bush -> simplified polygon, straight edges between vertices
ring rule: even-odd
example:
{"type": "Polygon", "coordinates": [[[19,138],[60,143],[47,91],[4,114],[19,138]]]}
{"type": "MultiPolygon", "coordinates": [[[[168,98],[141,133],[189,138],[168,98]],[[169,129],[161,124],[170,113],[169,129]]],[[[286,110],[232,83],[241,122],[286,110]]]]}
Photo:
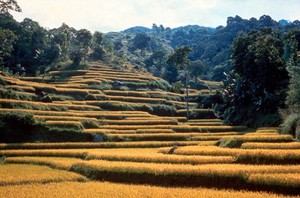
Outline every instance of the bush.
{"type": "Polygon", "coordinates": [[[300,126],[299,128],[300,120],[300,114],[293,114],[289,116],[285,119],[285,120],[283,124],[281,125],[280,129],[280,133],[283,134],[290,134],[294,136],[292,137],[298,138],[296,139],[300,140],[300,126]]]}
{"type": "Polygon", "coordinates": [[[8,143],[15,142],[25,142],[32,141],[34,133],[35,133],[44,128],[45,128],[44,124],[35,119],[32,114],[23,113],[17,112],[19,113],[12,112],[14,113],[6,113],[0,114],[0,142],[4,142],[8,143]]]}
{"type": "Polygon", "coordinates": [[[224,138],[226,139],[222,139],[217,142],[217,146],[225,148],[240,148],[243,142],[242,140],[232,139],[228,139],[224,138]]]}
{"type": "Polygon", "coordinates": [[[177,109],[173,106],[162,105],[158,104],[159,105],[151,105],[152,109],[153,109],[150,113],[155,115],[164,116],[171,116],[176,115],[177,109]]]}
{"type": "Polygon", "coordinates": [[[220,92],[217,92],[213,95],[199,95],[198,98],[198,106],[202,108],[214,108],[212,107],[216,105],[214,104],[221,104],[223,101],[222,96],[220,92]]]}
{"type": "Polygon", "coordinates": [[[160,89],[166,91],[170,91],[172,88],[170,84],[166,81],[162,79],[155,79],[157,80],[153,80],[147,83],[148,86],[153,89],[160,89]]]}
{"type": "Polygon", "coordinates": [[[64,128],[59,126],[50,127],[46,127],[44,123],[39,121],[34,118],[32,114],[23,113],[17,112],[19,113],[0,113],[0,142],[5,143],[11,143],[34,142],[74,142],[89,141],[93,141],[93,135],[86,133],[82,133],[82,128],[72,128],[68,127],[64,128]]]}
{"type": "Polygon", "coordinates": [[[99,126],[97,122],[96,121],[88,120],[85,120],[81,121],[81,122],[85,129],[94,128],[99,128],[99,126]]]}
{"type": "Polygon", "coordinates": [[[34,100],[35,101],[39,99],[35,96],[30,96],[25,94],[19,93],[18,93],[15,91],[11,89],[4,89],[0,88],[0,98],[12,99],[21,100],[25,100],[30,101],[34,100]]]}

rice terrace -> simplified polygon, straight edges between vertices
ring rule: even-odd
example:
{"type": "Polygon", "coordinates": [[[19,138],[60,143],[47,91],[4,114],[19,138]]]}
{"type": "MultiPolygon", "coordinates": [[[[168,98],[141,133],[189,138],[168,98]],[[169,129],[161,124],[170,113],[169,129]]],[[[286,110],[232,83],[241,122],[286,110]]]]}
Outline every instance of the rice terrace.
{"type": "Polygon", "coordinates": [[[214,29],[197,25],[174,28],[153,25],[152,29],[138,26],[118,32],[101,33],[97,31],[93,33],[86,29],[77,30],[64,23],[60,28],[46,29],[27,17],[21,22],[16,21],[11,13],[25,11],[27,7],[22,0],[2,0],[0,7],[0,197],[147,197],[209,197],[267,198],[300,197],[300,41],[300,21],[291,22],[286,20],[277,21],[266,15],[259,18],[243,19],[238,16],[227,18],[227,24],[214,29]]]}

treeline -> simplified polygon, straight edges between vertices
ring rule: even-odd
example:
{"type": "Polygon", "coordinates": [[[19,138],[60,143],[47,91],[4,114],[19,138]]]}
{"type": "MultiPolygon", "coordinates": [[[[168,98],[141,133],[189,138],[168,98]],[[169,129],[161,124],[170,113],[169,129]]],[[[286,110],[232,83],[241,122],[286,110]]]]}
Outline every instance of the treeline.
{"type": "Polygon", "coordinates": [[[201,27],[197,25],[181,27],[172,29],[164,26],[153,24],[152,28],[136,27],[128,29],[122,32],[106,33],[107,38],[110,38],[114,44],[116,53],[122,53],[125,58],[133,64],[143,66],[141,69],[145,68],[155,75],[163,78],[172,83],[180,79],[182,75],[177,75],[181,73],[171,66],[165,63],[171,51],[182,45],[192,47],[192,51],[189,55],[189,59],[192,60],[190,70],[191,75],[207,79],[219,81],[226,78],[225,74],[232,70],[231,55],[232,55],[231,46],[234,40],[241,32],[248,33],[252,30],[258,30],[262,28],[270,28],[278,33],[282,38],[290,31],[294,29],[300,29],[300,21],[289,22],[284,20],[277,22],[269,16],[265,15],[259,18],[243,19],[238,16],[232,17],[228,17],[226,26],[220,26],[216,28],[201,27]]]}
{"type": "Polygon", "coordinates": [[[12,71],[14,73],[30,75],[35,75],[44,73],[52,69],[68,69],[84,67],[86,59],[89,58],[106,61],[106,62],[115,61],[114,51],[113,43],[105,38],[104,34],[98,32],[92,33],[85,29],[77,30],[65,24],[58,28],[48,30],[40,26],[36,21],[26,18],[21,22],[17,22],[8,12],[0,13],[0,66],[4,69],[12,71]]]}

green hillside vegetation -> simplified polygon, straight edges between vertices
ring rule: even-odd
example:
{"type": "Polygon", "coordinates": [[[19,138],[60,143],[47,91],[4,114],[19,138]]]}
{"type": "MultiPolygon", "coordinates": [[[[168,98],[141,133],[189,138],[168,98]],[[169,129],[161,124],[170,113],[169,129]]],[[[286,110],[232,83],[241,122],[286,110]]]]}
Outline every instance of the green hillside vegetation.
{"type": "Polygon", "coordinates": [[[99,32],[92,33],[85,29],[76,30],[65,24],[56,29],[46,30],[30,18],[18,23],[7,10],[20,10],[15,1],[10,1],[8,5],[0,1],[0,66],[0,194],[5,197],[50,195],[55,196],[77,196],[84,194],[90,197],[99,196],[114,197],[118,196],[155,197],[200,197],[298,197],[300,190],[300,169],[299,62],[300,40],[299,20],[283,25],[264,15],[259,20],[252,18],[246,21],[238,16],[228,18],[226,27],[209,28],[192,26],[171,29],[155,25],[150,29],[142,27],[131,28],[121,32],[103,34],[99,32]]]}

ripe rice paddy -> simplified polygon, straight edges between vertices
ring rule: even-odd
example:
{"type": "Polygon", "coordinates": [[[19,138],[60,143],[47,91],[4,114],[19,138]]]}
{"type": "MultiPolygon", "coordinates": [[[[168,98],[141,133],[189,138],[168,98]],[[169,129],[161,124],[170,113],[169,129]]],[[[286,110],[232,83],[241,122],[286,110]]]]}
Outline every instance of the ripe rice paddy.
{"type": "MultiPolygon", "coordinates": [[[[15,78],[0,76],[7,84],[3,88],[15,90],[17,94],[23,95],[26,100],[0,99],[1,115],[9,112],[22,113],[29,113],[49,126],[63,127],[76,127],[94,136],[103,135],[111,142],[84,142],[0,144],[0,154],[4,165],[0,165],[0,193],[6,197],[15,196],[37,196],[46,194],[54,197],[61,196],[75,196],[79,195],[107,197],[237,197],[286,197],[300,194],[300,148],[299,143],[294,141],[291,135],[279,135],[278,128],[261,128],[250,132],[243,126],[228,126],[215,116],[211,109],[197,109],[197,103],[190,103],[191,111],[198,118],[189,120],[184,117],[186,113],[184,95],[163,90],[152,90],[148,84],[159,78],[145,74],[135,73],[128,70],[118,70],[108,65],[92,63],[89,70],[53,71],[50,75],[55,78],[55,83],[52,78],[30,77],[15,78]],[[219,148],[220,140],[239,141],[241,146],[237,148],[219,148]],[[55,98],[50,102],[34,101],[40,99],[36,92],[40,90],[55,98]],[[102,90],[102,86],[117,81],[121,82],[120,90],[102,90]],[[162,116],[152,114],[155,108],[159,107],[157,111],[167,111],[169,107],[172,111],[162,116]],[[96,181],[85,182],[87,177],[92,180],[99,180],[124,183],[120,184],[96,181]],[[96,123],[90,128],[84,128],[83,121],[96,123]],[[146,186],[140,184],[150,184],[155,186],[146,186]],[[41,178],[37,178],[42,171],[41,178]],[[30,173],[33,177],[29,178],[30,173]]],[[[190,94],[195,96],[199,94],[207,95],[215,93],[211,90],[191,90],[190,94]]],[[[218,87],[222,84],[217,82],[201,81],[211,87],[218,87]]]]}

